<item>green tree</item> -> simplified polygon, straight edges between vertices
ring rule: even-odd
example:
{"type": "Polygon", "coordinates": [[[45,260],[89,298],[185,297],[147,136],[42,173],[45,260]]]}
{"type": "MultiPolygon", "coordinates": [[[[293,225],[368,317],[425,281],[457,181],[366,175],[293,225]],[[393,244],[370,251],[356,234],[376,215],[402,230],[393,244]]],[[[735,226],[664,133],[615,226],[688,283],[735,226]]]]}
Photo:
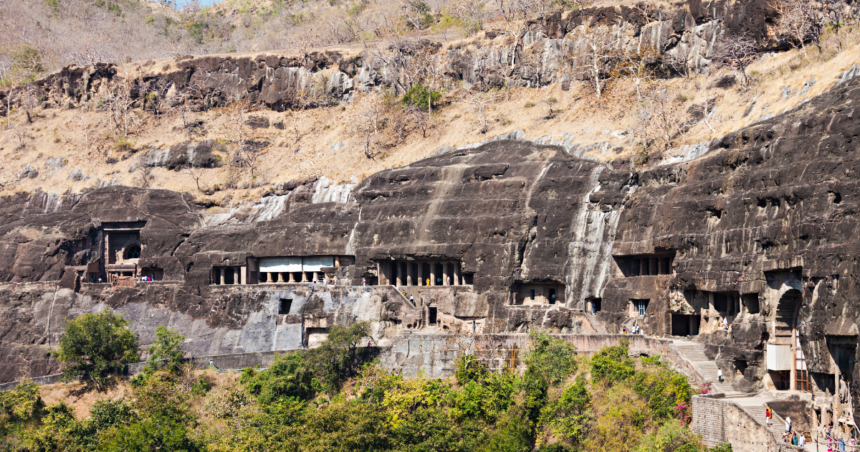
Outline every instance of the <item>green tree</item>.
{"type": "Polygon", "coordinates": [[[156,329],[156,338],[153,344],[149,347],[148,352],[147,364],[144,370],[147,373],[152,373],[161,368],[163,368],[174,374],[179,374],[183,369],[184,361],[184,356],[181,343],[185,340],[185,336],[181,335],[174,330],[159,325],[156,329]]]}
{"type": "Polygon", "coordinates": [[[363,321],[354,323],[348,327],[337,325],[331,328],[326,340],[318,347],[307,352],[307,360],[312,365],[314,375],[323,390],[330,394],[335,394],[346,379],[356,374],[362,363],[358,351],[358,347],[362,339],[370,336],[370,323],[363,321]]]}
{"type": "Polygon", "coordinates": [[[442,97],[440,92],[431,90],[421,83],[416,83],[406,92],[402,99],[403,104],[415,106],[423,110],[430,111],[431,107],[437,104],[437,103],[442,97]]]}
{"type": "Polygon", "coordinates": [[[552,385],[560,382],[577,370],[576,347],[562,339],[554,338],[543,329],[532,329],[529,334],[533,346],[524,357],[523,361],[527,367],[527,372],[543,378],[548,384],[552,385]]]}
{"type": "Polygon", "coordinates": [[[139,361],[137,336],[129,330],[130,321],[124,320],[122,316],[114,314],[111,310],[106,309],[97,314],[88,313],[76,319],[67,320],[66,330],[60,340],[59,349],[55,354],[61,363],[65,381],[78,379],[88,384],[93,383],[99,390],[103,389],[108,377],[123,371],[126,364],[139,361]]]}

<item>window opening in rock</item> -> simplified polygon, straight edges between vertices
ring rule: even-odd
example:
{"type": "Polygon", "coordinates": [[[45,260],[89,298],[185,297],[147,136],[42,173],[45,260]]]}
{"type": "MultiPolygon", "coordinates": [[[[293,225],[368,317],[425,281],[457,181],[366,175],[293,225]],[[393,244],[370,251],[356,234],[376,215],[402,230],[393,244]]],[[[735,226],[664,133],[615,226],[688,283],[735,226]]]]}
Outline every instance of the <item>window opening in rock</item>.
{"type": "Polygon", "coordinates": [[[141,254],[141,248],[140,246],[135,244],[130,246],[126,248],[126,252],[125,259],[139,259],[141,254]]]}
{"type": "Polygon", "coordinates": [[[462,274],[463,284],[466,285],[473,285],[474,278],[474,274],[472,273],[464,273],[462,274]]]}
{"type": "Polygon", "coordinates": [[[530,292],[530,297],[531,301],[534,301],[535,299],[535,289],[531,289],[530,292]]]}
{"type": "Polygon", "coordinates": [[[746,294],[742,296],[742,301],[743,305],[746,309],[749,314],[759,314],[760,308],[758,294],[746,294]]]}
{"type": "Polygon", "coordinates": [[[291,306],[292,302],[292,299],[288,299],[282,298],[280,300],[279,310],[279,314],[281,315],[285,315],[290,313],[291,306]]]}
{"type": "Polygon", "coordinates": [[[601,311],[602,298],[586,298],[586,306],[589,311],[593,314],[601,311]]]}
{"type": "Polygon", "coordinates": [[[428,310],[428,324],[431,325],[435,325],[437,322],[437,307],[429,307],[428,310]]]}
{"type": "Polygon", "coordinates": [[[224,275],[224,284],[226,285],[230,285],[235,284],[234,279],[234,273],[232,268],[230,267],[225,267],[224,269],[223,267],[224,275]]]}
{"type": "Polygon", "coordinates": [[[632,301],[635,309],[639,317],[644,317],[649,303],[649,299],[637,299],[632,301]]]}
{"type": "Polygon", "coordinates": [[[549,291],[549,302],[552,306],[553,305],[556,303],[556,289],[550,288],[549,291]]]}

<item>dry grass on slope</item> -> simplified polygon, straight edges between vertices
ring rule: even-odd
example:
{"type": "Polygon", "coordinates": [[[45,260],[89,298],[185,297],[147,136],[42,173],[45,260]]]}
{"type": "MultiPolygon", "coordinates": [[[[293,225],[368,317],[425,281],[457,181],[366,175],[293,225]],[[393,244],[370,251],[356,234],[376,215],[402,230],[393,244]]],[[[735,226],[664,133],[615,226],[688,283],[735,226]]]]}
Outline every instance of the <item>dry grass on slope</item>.
{"type": "MultiPolygon", "coordinates": [[[[139,124],[127,142],[135,151],[120,148],[116,132],[107,125],[106,113],[54,109],[37,111],[38,117],[29,125],[21,114],[12,118],[13,128],[0,131],[0,181],[3,195],[19,191],[77,192],[105,183],[152,187],[191,192],[225,205],[228,197],[234,201],[255,199],[277,183],[312,176],[356,182],[379,170],[405,165],[427,157],[444,146],[457,147],[520,129],[527,140],[567,134],[570,143],[593,147],[584,156],[604,161],[641,156],[642,148],[637,141],[640,128],[642,106],[631,83],[624,82],[598,101],[586,86],[574,83],[566,93],[558,84],[541,89],[520,88],[477,95],[494,99],[486,103],[487,131],[482,134],[483,120],[471,102],[476,94],[462,88],[446,93],[446,105],[434,113],[426,138],[418,128],[402,128],[396,120],[405,113],[396,109],[388,112],[381,94],[363,95],[349,105],[295,112],[253,111],[246,116],[266,117],[272,124],[283,121],[285,128],[247,129],[246,139],[269,143],[261,152],[255,178],[243,169],[235,188],[228,189],[229,170],[225,167],[201,170],[200,187],[207,191],[217,187],[223,189],[207,196],[197,191],[195,180],[188,171],[170,171],[163,168],[141,169],[141,157],[150,149],[164,149],[181,141],[218,140],[226,144],[234,141],[235,124],[228,109],[217,109],[192,115],[204,124],[200,133],[185,133],[180,116],[156,116],[136,111],[139,124]],[[360,130],[369,107],[383,105],[378,135],[373,137],[372,159],[365,155],[366,135],[360,130]],[[27,166],[38,171],[38,176],[15,181],[27,166]],[[548,118],[549,103],[554,98],[552,118],[548,118]],[[83,177],[71,178],[77,169],[83,177]]],[[[671,143],[675,147],[708,141],[785,111],[829,89],[843,71],[860,62],[860,34],[856,29],[843,31],[843,50],[820,53],[810,47],[808,59],[798,51],[765,55],[748,68],[754,81],[749,89],[714,87],[718,79],[731,73],[728,69],[705,75],[652,82],[649,91],[669,93],[671,111],[680,118],[691,107],[715,98],[715,110],[708,123],[700,122],[671,143]],[[813,79],[816,83],[800,94],[813,79]]],[[[825,42],[825,49],[837,48],[832,42],[825,42]]],[[[220,152],[223,162],[228,154],[220,152]]]]}

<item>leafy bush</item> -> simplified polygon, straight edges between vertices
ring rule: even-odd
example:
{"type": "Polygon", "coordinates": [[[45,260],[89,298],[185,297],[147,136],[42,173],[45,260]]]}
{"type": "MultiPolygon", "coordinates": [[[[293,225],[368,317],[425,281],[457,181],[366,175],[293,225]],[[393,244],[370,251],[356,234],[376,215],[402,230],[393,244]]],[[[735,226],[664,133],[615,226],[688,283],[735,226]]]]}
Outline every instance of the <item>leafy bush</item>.
{"type": "Polygon", "coordinates": [[[270,403],[283,398],[302,400],[309,400],[315,393],[312,370],[305,356],[299,352],[278,356],[267,371],[257,372],[252,369],[245,370],[240,378],[240,382],[247,384],[248,391],[257,397],[259,403],[270,403]]]}
{"type": "Polygon", "coordinates": [[[65,332],[61,338],[56,356],[61,363],[65,381],[79,379],[86,383],[93,383],[97,388],[102,389],[108,377],[122,372],[126,364],[138,361],[139,357],[137,352],[138,344],[137,337],[127,328],[132,322],[124,320],[122,316],[114,314],[111,310],[107,309],[97,314],[88,313],[76,319],[68,320],[65,332]]]}
{"type": "Polygon", "coordinates": [[[48,406],[45,410],[45,413],[41,420],[41,427],[30,431],[25,437],[24,443],[30,451],[53,451],[69,449],[75,442],[75,438],[74,431],[78,426],[71,409],[62,402],[60,404],[48,406]]]}
{"type": "Polygon", "coordinates": [[[732,452],[732,447],[730,443],[722,443],[710,449],[711,452],[732,452]]]}
{"type": "Polygon", "coordinates": [[[568,438],[573,444],[579,444],[585,439],[591,419],[591,395],[588,390],[585,379],[580,376],[575,383],[567,386],[563,391],[560,398],[546,407],[543,416],[547,420],[553,434],[568,438]]]}
{"type": "Polygon", "coordinates": [[[466,383],[475,381],[480,382],[488,375],[488,371],[485,365],[472,354],[462,353],[456,358],[456,368],[454,374],[457,381],[460,385],[465,385],[466,383]]]}
{"type": "Polygon", "coordinates": [[[192,385],[191,390],[192,394],[199,396],[203,396],[212,389],[212,384],[204,375],[200,375],[196,381],[192,385]]]}
{"type": "Polygon", "coordinates": [[[668,419],[676,416],[684,420],[689,417],[686,412],[690,405],[693,390],[685,376],[675,371],[663,367],[646,369],[637,373],[633,379],[633,388],[648,404],[649,410],[655,418],[668,419]]]}
{"type": "Polygon", "coordinates": [[[596,353],[591,359],[591,374],[593,379],[597,382],[609,384],[624,381],[633,376],[635,371],[633,360],[628,355],[629,342],[626,338],[622,340],[620,345],[616,346],[605,347],[596,353]]]}
{"type": "Polygon", "coordinates": [[[703,444],[699,436],[692,433],[684,424],[677,420],[672,420],[662,425],[656,432],[643,436],[637,452],[707,452],[708,448],[703,444]]]}
{"type": "Polygon", "coordinates": [[[3,433],[3,427],[15,422],[26,421],[39,418],[45,406],[39,394],[39,385],[27,379],[23,379],[15,388],[7,391],[0,391],[0,433],[3,433]]]}

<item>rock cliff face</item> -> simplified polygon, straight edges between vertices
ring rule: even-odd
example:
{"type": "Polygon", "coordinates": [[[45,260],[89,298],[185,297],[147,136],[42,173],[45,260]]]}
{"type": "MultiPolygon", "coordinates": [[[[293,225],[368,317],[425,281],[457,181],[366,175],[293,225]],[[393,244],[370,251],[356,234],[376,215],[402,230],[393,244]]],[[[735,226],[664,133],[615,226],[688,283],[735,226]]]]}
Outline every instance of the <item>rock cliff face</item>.
{"type": "MultiPolygon", "coordinates": [[[[741,33],[757,40],[765,47],[776,47],[767,33],[775,14],[766,0],[722,0],[716,1],[688,0],[671,6],[652,7],[647,5],[589,8],[562,13],[529,22],[512,34],[488,31],[483,35],[490,43],[478,45],[466,42],[442,49],[440,44],[427,41],[415,41],[408,45],[435,53],[439,71],[448,77],[486,89],[497,86],[543,86],[577,76],[563,68],[585,57],[587,44],[576,32],[584,27],[607,28],[613,47],[637,51],[653,47],[666,61],[674,60],[679,71],[702,71],[708,69],[710,55],[717,38],[741,33]]],[[[135,81],[131,94],[145,108],[145,94],[152,93],[200,110],[239,98],[280,111],[289,107],[330,101],[349,102],[357,89],[366,91],[378,87],[403,87],[399,67],[403,62],[396,58],[383,59],[367,53],[348,55],[338,52],[312,52],[300,57],[275,55],[179,57],[171,64],[147,62],[140,66],[141,77],[135,81]],[[307,97],[314,92],[316,101],[307,97]]],[[[108,64],[91,67],[69,67],[34,84],[34,95],[51,105],[64,107],[73,106],[101,89],[105,83],[117,77],[117,68],[108,64]]],[[[18,90],[11,93],[0,92],[0,114],[5,115],[6,95],[18,102],[25,92],[18,90]]]]}
{"type": "Polygon", "coordinates": [[[187,194],[113,186],[56,200],[41,193],[0,199],[0,357],[4,361],[0,382],[15,379],[23,368],[37,376],[57,368],[43,353],[57,342],[63,318],[109,306],[127,314],[145,343],[158,323],[170,325],[189,337],[188,351],[197,354],[252,352],[313,346],[333,325],[365,320],[373,322],[375,339],[383,343],[406,331],[519,332],[534,326],[559,332],[586,333],[638,325],[651,335],[693,336],[705,343],[736,389],[808,384],[823,390],[844,377],[857,382],[858,336],[857,276],[860,125],[856,105],[860,97],[860,78],[845,77],[835,88],[793,110],[717,140],[696,160],[632,170],[627,162],[604,164],[575,157],[563,148],[516,140],[497,140],[475,148],[457,150],[369,177],[356,186],[312,179],[287,183],[256,203],[213,216],[187,194]],[[787,356],[805,359],[808,378],[779,361],[787,356]],[[124,273],[156,276],[153,283],[121,277],[124,273]],[[91,281],[109,274],[117,277],[113,285],[91,281]],[[329,285],[310,282],[325,277],[329,285]]]}

